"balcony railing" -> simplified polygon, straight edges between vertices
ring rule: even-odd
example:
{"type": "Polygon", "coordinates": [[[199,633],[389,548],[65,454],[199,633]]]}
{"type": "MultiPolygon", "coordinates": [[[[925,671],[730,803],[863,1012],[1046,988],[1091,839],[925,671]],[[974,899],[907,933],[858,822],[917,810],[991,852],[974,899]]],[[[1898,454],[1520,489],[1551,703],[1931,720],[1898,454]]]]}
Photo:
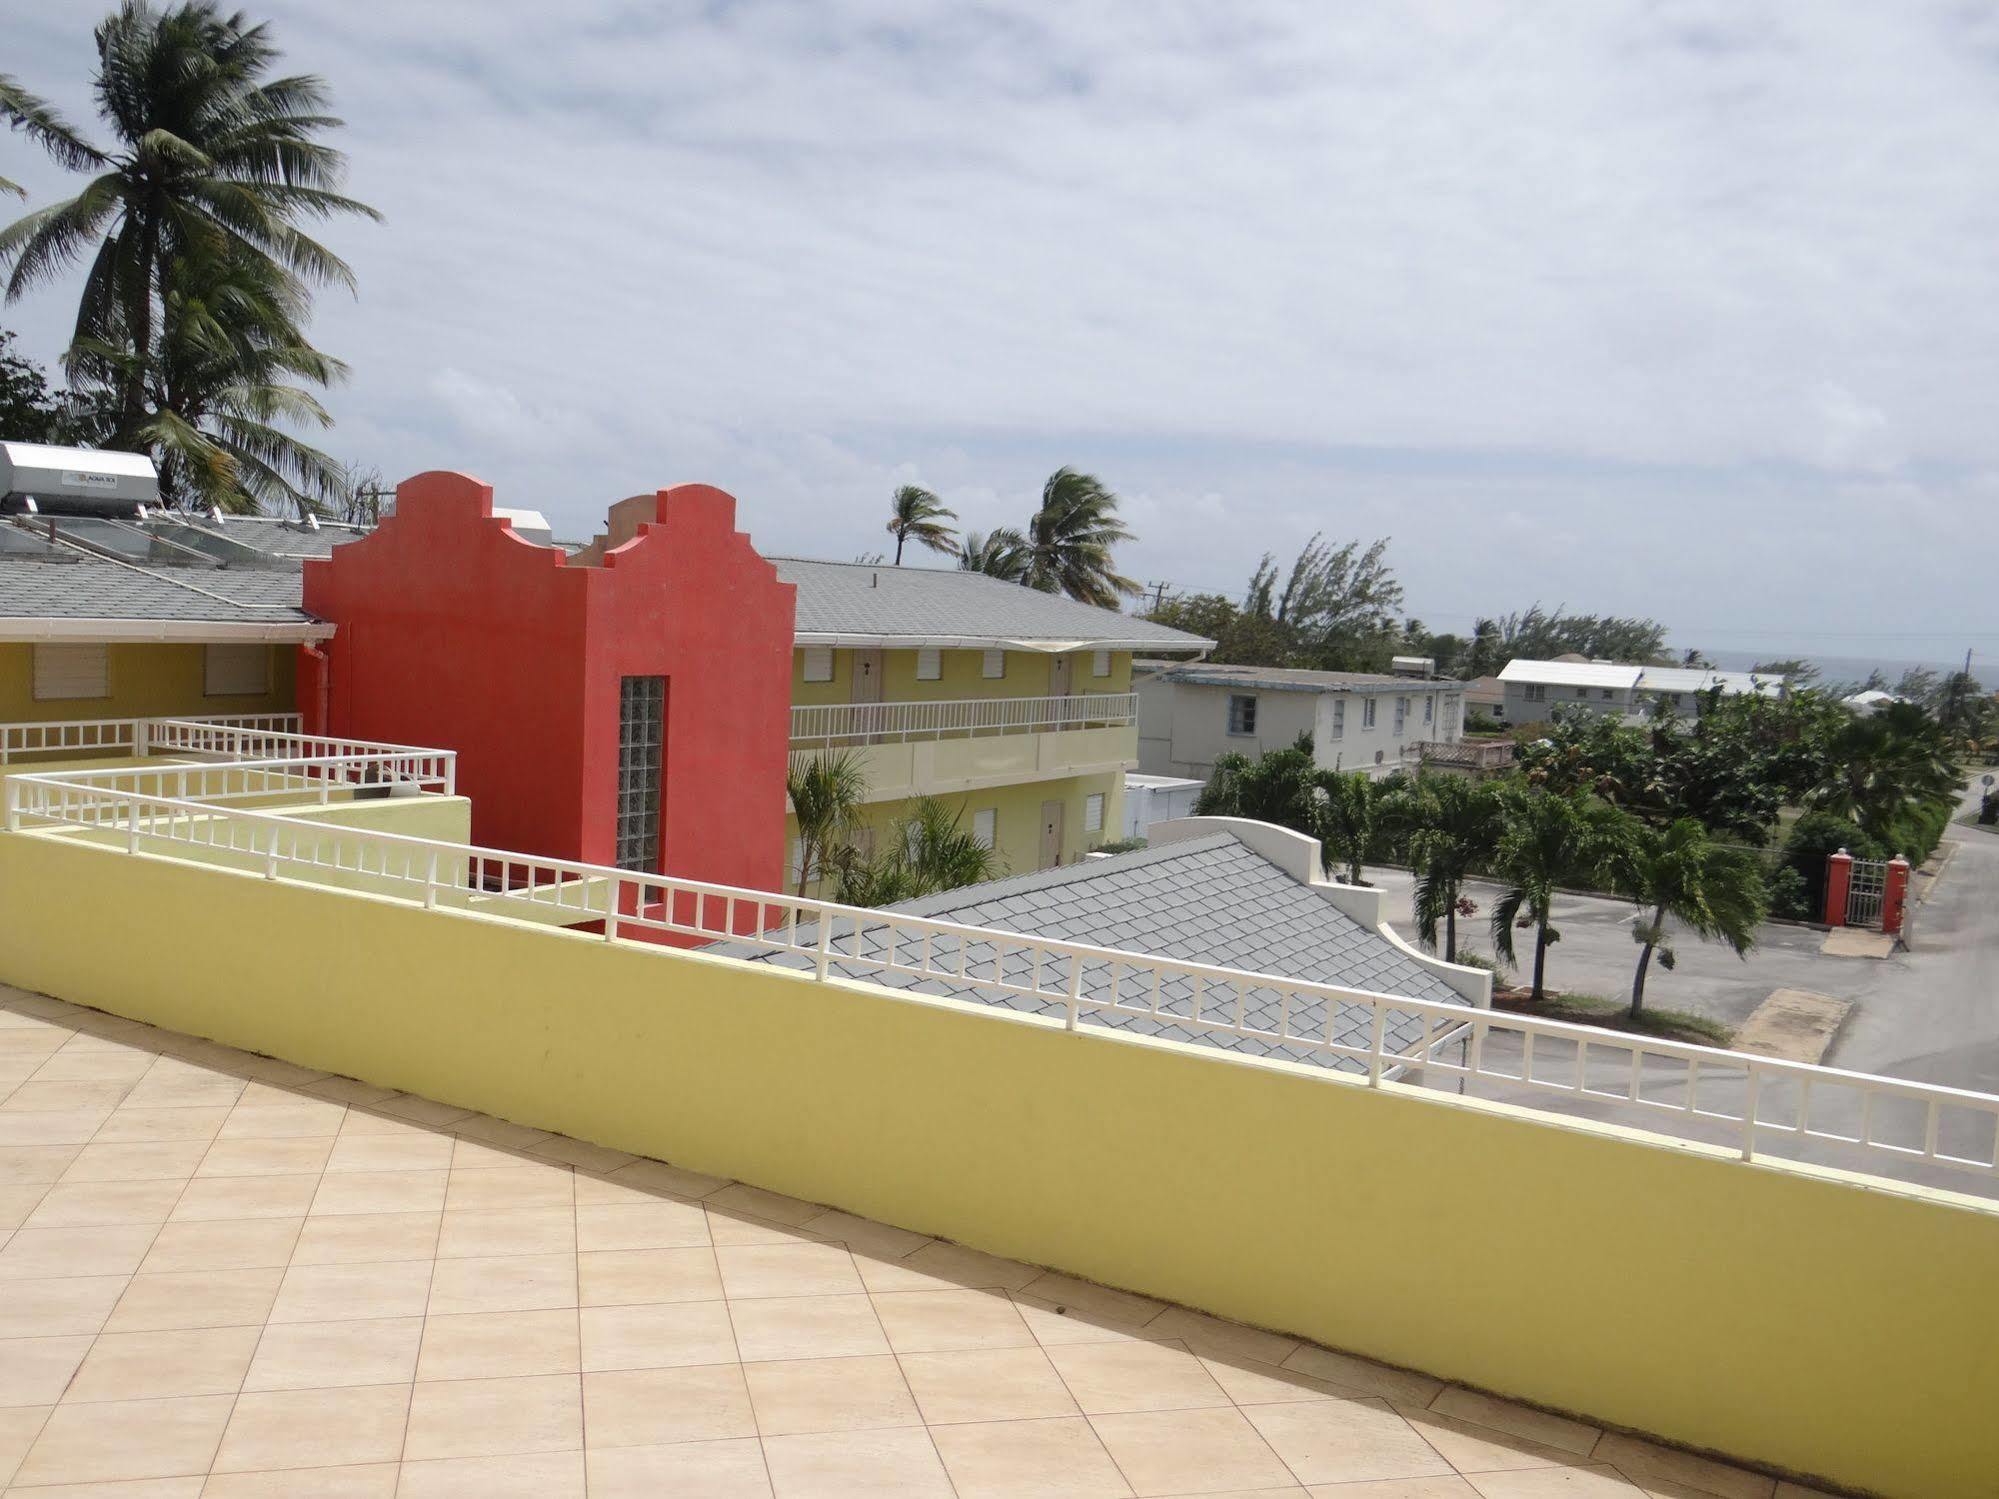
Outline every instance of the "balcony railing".
{"type": "Polygon", "coordinates": [[[1514,762],[1516,745],[1510,740],[1479,740],[1462,739],[1454,741],[1416,741],[1407,746],[1407,751],[1416,754],[1423,763],[1484,771],[1503,769],[1514,762]]]}
{"type": "Polygon", "coordinates": [[[913,977],[1024,998],[1068,1027],[1137,1017],[1228,1048],[1246,1037],[1296,1059],[1361,1073],[1370,1087],[1412,1072],[1428,1085],[1545,1104],[1550,1118],[1590,1106],[1700,1137],[1720,1134],[1745,1161],[1780,1157],[1808,1146],[1849,1147],[1860,1169],[1883,1172],[1913,1164],[1947,1168],[1999,1182],[1999,1097],[1964,1090],[1090,945],[505,851],[295,819],[104,782],[87,773],[14,774],[6,783],[6,828],[117,831],[111,851],[230,851],[268,878],[313,883],[364,878],[371,892],[428,908],[472,905],[486,914],[571,925],[600,922],[604,941],[679,939],[727,943],[826,978],[913,977]],[[1412,1018],[1421,1024],[1415,1045],[1394,1040],[1412,1018]]]}
{"type": "Polygon", "coordinates": [[[1130,725],[1136,721],[1138,699],[1136,693],[1088,693],[1062,696],[808,705],[792,707],[790,739],[794,746],[894,742],[1025,732],[1045,732],[1130,725]]]}
{"type": "Polygon", "coordinates": [[[301,717],[295,713],[200,717],[196,719],[137,718],[0,723],[0,767],[25,759],[77,755],[123,754],[143,758],[160,742],[159,731],[170,724],[185,730],[221,730],[233,735],[262,734],[296,736],[301,717]]]}

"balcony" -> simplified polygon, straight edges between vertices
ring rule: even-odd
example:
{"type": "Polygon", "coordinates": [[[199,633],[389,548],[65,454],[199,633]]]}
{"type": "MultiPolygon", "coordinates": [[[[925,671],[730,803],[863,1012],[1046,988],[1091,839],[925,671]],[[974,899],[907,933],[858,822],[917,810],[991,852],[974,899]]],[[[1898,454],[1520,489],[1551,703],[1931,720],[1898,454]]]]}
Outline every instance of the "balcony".
{"type": "Polygon", "coordinates": [[[1130,769],[1135,766],[1136,693],[1107,693],[1066,696],[796,706],[792,711],[791,744],[794,765],[827,751],[847,750],[859,759],[871,800],[880,801],[1130,769]]]}
{"type": "Polygon", "coordinates": [[[1496,773],[1511,765],[1515,757],[1515,745],[1511,739],[1493,740],[1460,739],[1453,741],[1415,741],[1406,746],[1406,752],[1415,755],[1424,765],[1469,770],[1479,774],[1496,773]]]}

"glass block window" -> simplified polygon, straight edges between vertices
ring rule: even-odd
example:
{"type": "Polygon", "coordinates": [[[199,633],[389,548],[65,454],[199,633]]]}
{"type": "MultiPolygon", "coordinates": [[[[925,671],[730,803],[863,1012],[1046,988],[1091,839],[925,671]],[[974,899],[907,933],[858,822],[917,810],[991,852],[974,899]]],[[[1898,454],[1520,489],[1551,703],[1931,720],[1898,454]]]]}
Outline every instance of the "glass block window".
{"type": "Polygon", "coordinates": [[[1252,695],[1231,695],[1229,699],[1227,732],[1232,735],[1247,736],[1256,733],[1257,709],[1257,698],[1252,695]]]}
{"type": "Polygon", "coordinates": [[[619,868],[654,873],[658,867],[661,818],[666,678],[659,676],[629,676],[621,679],[616,839],[616,863],[619,868]]]}

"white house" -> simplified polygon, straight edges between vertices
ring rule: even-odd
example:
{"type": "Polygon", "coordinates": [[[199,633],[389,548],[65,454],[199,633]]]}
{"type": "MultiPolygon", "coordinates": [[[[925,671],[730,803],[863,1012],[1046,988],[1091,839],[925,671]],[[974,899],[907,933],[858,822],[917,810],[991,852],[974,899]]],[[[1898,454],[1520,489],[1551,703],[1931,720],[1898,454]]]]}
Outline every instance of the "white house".
{"type": "Polygon", "coordinates": [[[1139,762],[1145,774],[1207,779],[1219,755],[1233,751],[1253,758],[1311,735],[1317,762],[1323,767],[1382,775],[1399,768],[1415,768],[1425,743],[1456,743],[1463,735],[1463,683],[1381,675],[1277,669],[1197,663],[1135,662],[1134,683],[1139,695],[1139,762]]]}
{"type": "Polygon", "coordinates": [[[1514,725],[1550,720],[1558,707],[1580,708],[1636,719],[1650,718],[1662,703],[1675,717],[1698,717],[1701,693],[1718,686],[1724,694],[1751,693],[1767,696],[1783,696],[1785,678],[1701,667],[1681,668],[1579,660],[1537,660],[1520,658],[1509,662],[1498,676],[1504,695],[1504,722],[1514,725]]]}

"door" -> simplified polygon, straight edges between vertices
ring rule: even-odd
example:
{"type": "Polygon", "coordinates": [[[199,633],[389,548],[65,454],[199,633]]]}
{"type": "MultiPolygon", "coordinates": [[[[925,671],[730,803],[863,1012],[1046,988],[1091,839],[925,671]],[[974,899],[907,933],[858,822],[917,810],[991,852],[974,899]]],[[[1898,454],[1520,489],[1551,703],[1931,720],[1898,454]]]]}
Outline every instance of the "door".
{"type": "MultiPolygon", "coordinates": [[[[851,701],[856,704],[879,705],[883,700],[883,653],[881,649],[855,650],[852,654],[851,701]]],[[[885,709],[878,707],[857,708],[855,729],[866,737],[862,742],[877,743],[884,730],[885,709]]]]}
{"type": "Polygon", "coordinates": [[[1064,825],[1064,803],[1058,799],[1042,802],[1040,811],[1041,829],[1038,870],[1056,867],[1061,861],[1064,825]]]}
{"type": "MultiPolygon", "coordinates": [[[[1066,653],[1050,657],[1050,678],[1049,695],[1053,698],[1066,698],[1073,695],[1074,660],[1066,653]]],[[[1066,717],[1057,719],[1056,714],[1063,711],[1063,705],[1052,704],[1049,718],[1066,726],[1070,725],[1066,717]]]]}

